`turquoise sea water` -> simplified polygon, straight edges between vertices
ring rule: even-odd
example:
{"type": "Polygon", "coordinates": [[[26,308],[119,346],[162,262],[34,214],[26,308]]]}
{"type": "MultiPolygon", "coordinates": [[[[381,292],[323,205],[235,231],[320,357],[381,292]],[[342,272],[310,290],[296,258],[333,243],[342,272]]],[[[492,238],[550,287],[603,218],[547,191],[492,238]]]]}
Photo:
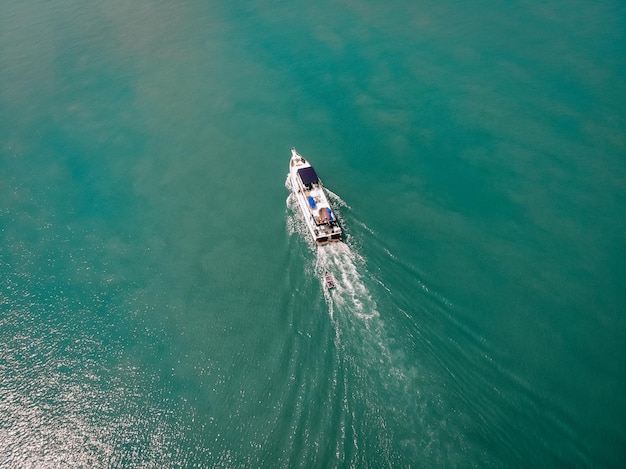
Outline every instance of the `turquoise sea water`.
{"type": "Polygon", "coordinates": [[[619,1],[409,2],[285,2],[4,0],[0,9],[0,467],[618,467],[626,464],[626,9],[619,1]],[[309,240],[285,185],[291,146],[310,160],[329,189],[347,235],[346,243],[319,248],[309,240]],[[321,275],[332,270],[339,288],[325,292],[321,275]]]}

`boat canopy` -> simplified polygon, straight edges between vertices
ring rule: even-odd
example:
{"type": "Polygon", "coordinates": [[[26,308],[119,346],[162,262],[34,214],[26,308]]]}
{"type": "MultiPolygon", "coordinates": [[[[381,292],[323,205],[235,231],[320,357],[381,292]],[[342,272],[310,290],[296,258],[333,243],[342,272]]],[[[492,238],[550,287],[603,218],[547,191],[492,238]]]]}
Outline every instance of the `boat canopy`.
{"type": "Polygon", "coordinates": [[[306,167],[298,170],[298,173],[304,185],[317,184],[319,181],[318,177],[313,167],[306,167]]]}

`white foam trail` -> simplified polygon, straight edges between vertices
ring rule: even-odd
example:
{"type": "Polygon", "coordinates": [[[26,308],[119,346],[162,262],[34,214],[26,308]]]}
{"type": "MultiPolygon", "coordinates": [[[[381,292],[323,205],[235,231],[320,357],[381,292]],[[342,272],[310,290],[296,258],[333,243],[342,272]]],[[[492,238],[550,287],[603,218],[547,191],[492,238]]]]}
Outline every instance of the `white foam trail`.
{"type": "Polygon", "coordinates": [[[367,375],[379,382],[386,383],[392,374],[396,380],[404,374],[394,362],[390,348],[390,340],[373,295],[367,287],[368,279],[363,277],[361,272],[366,272],[364,259],[347,245],[340,242],[318,247],[315,271],[321,281],[329,313],[335,327],[337,347],[343,350],[345,354],[359,358],[352,364],[363,371],[363,376],[367,375]],[[331,272],[335,278],[336,288],[327,290],[323,279],[325,271],[331,272]]]}
{"type": "MultiPolygon", "coordinates": [[[[359,436],[364,434],[366,439],[377,438],[381,452],[389,451],[388,456],[391,466],[394,448],[398,445],[418,456],[422,445],[438,441],[438,421],[429,424],[421,411],[428,403],[428,395],[422,393],[423,380],[421,376],[419,363],[408,361],[403,349],[406,343],[393,333],[398,329],[392,319],[399,314],[410,317],[409,313],[390,301],[391,290],[380,279],[368,272],[366,260],[359,254],[359,238],[348,237],[348,243],[340,242],[319,246],[313,240],[302,217],[295,197],[291,193],[287,199],[287,228],[290,235],[296,234],[303,239],[315,260],[315,265],[305,261],[306,273],[316,276],[323,293],[335,334],[335,343],[344,377],[343,390],[344,411],[353,417],[344,422],[351,425],[354,447],[358,448],[363,442],[359,436]],[[324,275],[327,270],[334,276],[336,287],[330,291],[326,286],[324,275]],[[366,410],[358,416],[364,425],[354,417],[354,405],[366,410]],[[423,427],[426,434],[416,431],[423,427]],[[389,308],[399,308],[395,312],[389,308]]],[[[406,265],[377,240],[378,236],[367,226],[351,217],[351,221],[361,234],[370,235],[368,241],[380,258],[381,254],[414,273],[416,269],[406,265]]],[[[339,209],[350,212],[350,207],[334,193],[327,191],[340,220],[339,209]]],[[[446,304],[423,283],[412,276],[419,286],[428,296],[446,304]]]]}
{"type": "Polygon", "coordinates": [[[328,297],[332,300],[329,304],[329,308],[333,308],[334,304],[358,317],[367,321],[379,316],[375,302],[364,283],[358,268],[359,265],[363,265],[363,260],[342,242],[338,242],[323,246],[319,246],[317,251],[316,272],[322,279],[325,271],[331,272],[336,279],[336,287],[328,297]]]}
{"type": "MultiPolygon", "coordinates": [[[[315,274],[321,281],[330,316],[334,319],[334,312],[338,308],[350,314],[367,322],[374,318],[379,316],[375,301],[367,288],[359,271],[365,264],[364,260],[346,244],[342,242],[337,242],[322,246],[318,246],[311,238],[306,225],[301,216],[297,201],[294,195],[290,193],[286,201],[287,208],[286,221],[287,231],[290,236],[296,233],[306,240],[309,249],[316,254],[315,274]],[[327,289],[323,278],[326,271],[331,272],[336,280],[336,287],[331,293],[327,289]]],[[[350,208],[341,198],[332,192],[327,190],[335,205],[350,208]]],[[[288,176],[284,184],[287,189],[292,189],[288,176]]]]}

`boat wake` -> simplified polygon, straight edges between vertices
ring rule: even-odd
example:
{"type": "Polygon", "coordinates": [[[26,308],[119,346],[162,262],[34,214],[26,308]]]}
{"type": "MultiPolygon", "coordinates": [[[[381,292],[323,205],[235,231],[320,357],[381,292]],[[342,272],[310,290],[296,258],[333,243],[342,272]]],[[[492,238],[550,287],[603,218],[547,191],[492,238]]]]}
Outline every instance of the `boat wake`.
{"type": "Polygon", "coordinates": [[[356,317],[368,323],[374,318],[379,316],[375,302],[364,283],[357,266],[363,262],[345,243],[334,243],[326,246],[318,246],[315,272],[321,279],[326,271],[331,272],[335,279],[335,287],[332,292],[328,288],[324,290],[330,314],[332,319],[335,305],[339,308],[349,308],[356,317]]]}
{"type": "Polygon", "coordinates": [[[390,379],[396,380],[404,376],[403,365],[396,362],[391,348],[394,342],[390,336],[372,292],[378,284],[375,280],[363,276],[360,272],[367,272],[364,259],[345,243],[334,243],[330,245],[318,246],[315,270],[315,276],[320,278],[328,311],[335,330],[337,347],[347,355],[359,359],[352,360],[353,366],[364,367],[359,374],[386,387],[390,379]],[[335,279],[335,289],[327,289],[322,277],[326,271],[331,272],[335,279]]]}
{"type": "MultiPolygon", "coordinates": [[[[335,329],[337,346],[344,336],[347,341],[361,344],[360,348],[369,348],[366,355],[379,355],[378,362],[384,357],[391,358],[386,342],[383,322],[379,313],[377,303],[371,290],[380,286],[380,282],[362,273],[367,273],[365,259],[349,243],[337,242],[319,246],[313,242],[300,215],[294,195],[290,193],[286,202],[288,208],[287,221],[287,231],[290,236],[296,234],[307,241],[307,247],[316,260],[312,269],[304,267],[308,274],[312,275],[319,280],[331,320],[335,329]],[[326,271],[333,275],[335,286],[331,289],[327,288],[325,277],[326,271]]],[[[335,194],[328,191],[339,213],[342,207],[349,209],[348,205],[335,194]]],[[[285,183],[288,189],[289,180],[285,183]]]]}
{"type": "MultiPolygon", "coordinates": [[[[375,232],[352,216],[351,208],[336,195],[328,191],[336,212],[343,211],[345,215],[339,219],[349,218],[347,241],[318,246],[312,239],[300,215],[296,200],[288,197],[286,222],[289,235],[305,241],[305,252],[301,252],[307,293],[320,296],[315,304],[320,313],[328,312],[330,323],[328,339],[336,352],[335,364],[324,367],[324,373],[331,373],[334,385],[332,397],[340,401],[343,455],[360,454],[359,449],[376,442],[374,451],[380,456],[379,466],[410,466],[417,461],[434,461],[441,466],[456,466],[472,445],[467,436],[468,422],[479,421],[488,403],[468,406],[466,411],[460,412],[455,402],[464,399],[464,387],[474,384],[472,372],[462,372],[468,350],[481,362],[485,356],[480,336],[473,336],[472,331],[456,320],[452,303],[425,283],[415,267],[404,263],[385,247],[375,232]],[[387,266],[386,282],[372,270],[372,265],[387,266]],[[463,349],[451,338],[454,334],[467,337],[463,349]],[[327,271],[335,280],[334,288],[328,289],[324,278],[327,271]],[[368,239],[367,250],[359,248],[363,239],[368,239]],[[450,329],[441,334],[442,324],[450,329]],[[392,291],[385,283],[396,286],[392,291]]],[[[368,464],[355,456],[346,465],[356,466],[368,464]]],[[[475,455],[479,459],[484,457],[479,447],[475,455]]],[[[299,250],[304,245],[298,241],[299,250]]]]}
{"type": "MultiPolygon", "coordinates": [[[[379,441],[381,456],[391,463],[398,450],[398,444],[403,446],[403,452],[417,444],[407,424],[412,428],[416,427],[415,416],[407,417],[406,408],[415,407],[416,394],[415,379],[417,372],[413,364],[407,363],[400,344],[394,337],[393,324],[387,325],[381,312],[388,312],[388,289],[368,272],[366,262],[350,238],[347,243],[337,242],[319,246],[313,242],[304,223],[300,218],[296,199],[291,194],[287,199],[287,230],[289,235],[297,235],[305,240],[310,256],[315,258],[314,263],[305,263],[305,274],[316,279],[323,295],[334,333],[334,343],[339,356],[339,374],[350,378],[341,386],[346,415],[353,415],[354,409],[359,408],[362,419],[350,423],[356,439],[354,443],[357,448],[368,440],[379,441]],[[389,428],[406,428],[405,434],[401,440],[389,433],[389,428]],[[335,286],[331,290],[327,287],[325,279],[326,271],[333,275],[335,286]],[[377,299],[382,299],[384,311],[380,309],[377,299]]],[[[335,207],[349,211],[350,207],[337,196],[329,191],[335,207]]]]}

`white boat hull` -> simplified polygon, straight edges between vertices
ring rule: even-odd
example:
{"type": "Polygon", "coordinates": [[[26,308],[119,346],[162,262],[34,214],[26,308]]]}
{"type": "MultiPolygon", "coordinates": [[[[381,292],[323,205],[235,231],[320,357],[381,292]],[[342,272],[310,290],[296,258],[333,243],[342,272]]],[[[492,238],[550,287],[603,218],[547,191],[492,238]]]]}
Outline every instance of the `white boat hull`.
{"type": "Polygon", "coordinates": [[[319,244],[325,244],[342,240],[342,231],[331,207],[321,181],[310,164],[292,148],[289,173],[291,189],[297,201],[305,222],[314,240],[319,244]]]}

